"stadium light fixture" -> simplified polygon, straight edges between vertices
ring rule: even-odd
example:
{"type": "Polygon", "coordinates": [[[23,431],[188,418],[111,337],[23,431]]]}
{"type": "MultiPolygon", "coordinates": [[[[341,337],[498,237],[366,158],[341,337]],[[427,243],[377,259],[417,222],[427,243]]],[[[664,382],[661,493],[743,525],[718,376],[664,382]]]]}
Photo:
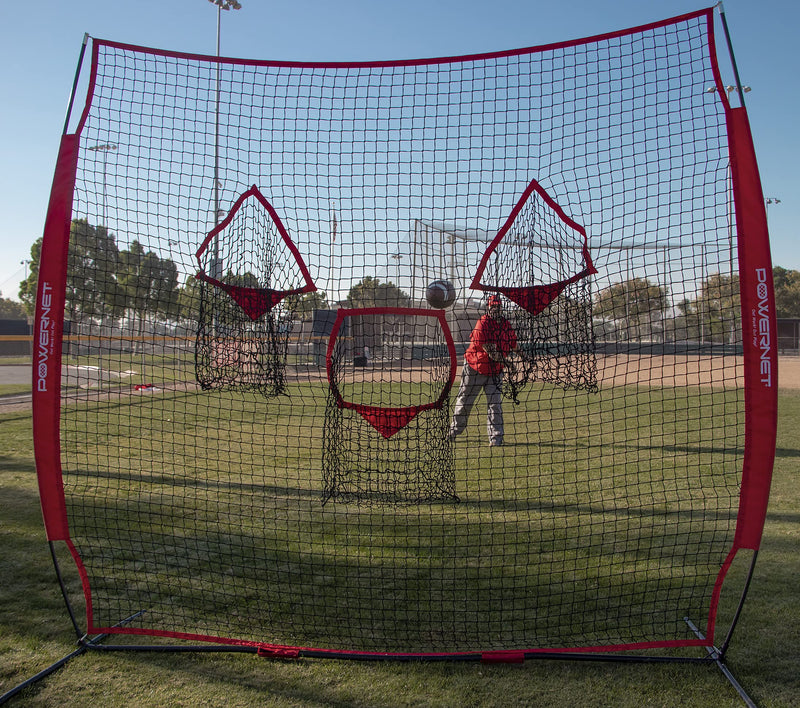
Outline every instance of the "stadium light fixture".
{"type": "Polygon", "coordinates": [[[769,226],[769,206],[779,204],[781,203],[781,199],[776,198],[772,197],[765,197],[764,202],[765,200],[765,211],[766,215],[767,227],[769,226]]]}
{"type": "MultiPolygon", "coordinates": [[[[726,85],[725,89],[729,96],[733,91],[739,91],[739,88],[733,85],[726,85]]],[[[717,86],[710,86],[704,90],[709,94],[717,92],[717,86]]],[[[752,90],[750,86],[741,86],[742,93],[747,93],[752,90]]]]}
{"type": "Polygon", "coordinates": [[[233,9],[238,10],[242,8],[241,4],[235,0],[208,0],[222,10],[227,10],[233,9]]]}

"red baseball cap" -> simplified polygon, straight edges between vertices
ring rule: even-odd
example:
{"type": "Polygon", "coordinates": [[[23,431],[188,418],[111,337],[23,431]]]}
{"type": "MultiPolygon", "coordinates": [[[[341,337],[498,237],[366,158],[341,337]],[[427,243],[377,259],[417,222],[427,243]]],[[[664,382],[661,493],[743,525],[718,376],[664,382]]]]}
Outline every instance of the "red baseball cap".
{"type": "Polygon", "coordinates": [[[487,303],[487,307],[498,306],[503,306],[502,298],[498,295],[493,295],[489,297],[487,303]]]}

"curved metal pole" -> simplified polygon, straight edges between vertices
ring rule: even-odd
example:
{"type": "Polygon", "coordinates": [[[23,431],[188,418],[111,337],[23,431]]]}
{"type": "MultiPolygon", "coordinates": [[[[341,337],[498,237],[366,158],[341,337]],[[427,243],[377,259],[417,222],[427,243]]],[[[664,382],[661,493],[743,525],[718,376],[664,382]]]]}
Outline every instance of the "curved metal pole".
{"type": "Polygon", "coordinates": [[[69,100],[62,134],[67,134],[70,119],[78,84],[83,60],[89,38],[88,33],[85,33],[83,39],[79,55],[78,61],[69,100]]]}
{"type": "MultiPolygon", "coordinates": [[[[219,191],[219,125],[220,103],[220,65],[219,60],[220,54],[221,16],[222,8],[219,4],[217,8],[216,53],[217,60],[216,67],[215,108],[214,160],[213,190],[214,194],[214,212],[213,221],[215,229],[219,224],[219,206],[220,202],[219,191]]],[[[212,272],[211,276],[219,280],[222,274],[218,272],[219,266],[219,241],[218,235],[214,237],[212,272]]]]}
{"type": "Polygon", "coordinates": [[[745,108],[744,89],[741,82],[735,57],[733,50],[732,42],[728,26],[724,9],[722,2],[718,3],[719,10],[728,49],[735,78],[737,90],[739,95],[739,100],[742,107],[745,108]]]}
{"type": "Polygon", "coordinates": [[[62,575],[60,571],[60,567],[57,559],[53,541],[48,541],[54,566],[59,584],[69,615],[77,636],[78,640],[85,636],[78,623],[70,601],[62,575]]]}
{"type": "Polygon", "coordinates": [[[720,659],[723,659],[726,652],[730,644],[733,632],[737,624],[742,611],[744,604],[754,573],[755,565],[758,554],[758,550],[754,550],[749,569],[739,602],[733,617],[725,639],[719,649],[720,659]]]}

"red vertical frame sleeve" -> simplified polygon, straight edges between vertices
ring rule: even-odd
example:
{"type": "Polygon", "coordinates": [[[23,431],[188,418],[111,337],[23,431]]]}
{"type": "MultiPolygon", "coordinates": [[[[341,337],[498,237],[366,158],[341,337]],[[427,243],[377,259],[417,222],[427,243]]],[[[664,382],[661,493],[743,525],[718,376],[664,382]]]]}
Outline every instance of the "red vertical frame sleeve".
{"type": "Polygon", "coordinates": [[[737,547],[755,550],[759,548],[765,520],[775,455],[777,424],[777,330],[771,259],[764,199],[747,115],[744,107],[729,110],[728,123],[731,151],[731,165],[737,228],[742,313],[745,397],[745,449],[735,541],[737,547]]]}
{"type": "Polygon", "coordinates": [[[67,540],[69,534],[63,490],[60,443],[60,403],[61,369],[66,272],[70,232],[72,204],[80,138],[76,135],[64,135],[61,141],[46,219],[40,259],[34,329],[33,376],[33,426],[35,459],[44,523],[48,540],[67,540]]]}

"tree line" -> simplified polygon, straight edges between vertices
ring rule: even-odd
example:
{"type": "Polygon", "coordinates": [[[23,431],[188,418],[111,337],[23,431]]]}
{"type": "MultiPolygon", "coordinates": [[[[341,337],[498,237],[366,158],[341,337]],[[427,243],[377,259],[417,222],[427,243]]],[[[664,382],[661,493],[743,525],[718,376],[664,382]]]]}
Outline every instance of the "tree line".
{"type": "MultiPolygon", "coordinates": [[[[132,315],[141,325],[149,316],[169,320],[194,320],[198,317],[201,283],[191,275],[181,286],[177,266],[173,261],[146,250],[140,242],[134,240],[128,248],[120,250],[113,235],[103,225],[93,226],[85,218],[71,221],[66,284],[65,319],[75,322],[132,315]]],[[[344,302],[345,307],[410,306],[412,299],[395,284],[367,276],[351,288],[344,302]]],[[[14,316],[32,315],[34,311],[41,257],[42,243],[41,237],[32,245],[29,276],[20,285],[19,295],[23,305],[9,300],[8,312],[14,316]]],[[[325,292],[312,292],[285,297],[284,309],[299,320],[310,320],[315,309],[330,308],[325,292]]],[[[226,284],[255,288],[260,287],[258,278],[251,273],[236,274],[228,272],[222,279],[226,284]]],[[[226,306],[236,308],[231,300],[226,306]]]]}
{"type": "MultiPolygon", "coordinates": [[[[633,278],[613,285],[599,292],[593,304],[593,316],[603,323],[607,323],[613,338],[638,340],[644,338],[655,338],[665,341],[699,341],[728,344],[739,341],[741,333],[738,275],[711,274],[703,281],[694,297],[683,299],[670,308],[667,288],[644,278],[633,278]]],[[[776,314],[778,318],[800,318],[800,271],[790,270],[775,266],[773,270],[775,290],[776,314]]]]}
{"type": "MultiPolygon", "coordinates": [[[[139,241],[133,241],[128,248],[120,250],[113,235],[103,225],[93,226],[85,218],[71,221],[66,287],[65,319],[78,322],[93,318],[119,317],[128,312],[142,320],[149,315],[157,315],[169,320],[181,317],[183,303],[182,294],[185,289],[180,288],[178,269],[174,262],[146,249],[139,241]]],[[[20,284],[19,295],[28,313],[32,314],[34,309],[42,246],[42,238],[32,245],[29,277],[20,284]]]]}
{"type": "Polygon", "coordinates": [[[597,293],[593,307],[593,315],[606,331],[597,333],[602,337],[619,340],[694,341],[729,344],[739,341],[741,337],[741,319],[739,309],[739,275],[712,274],[706,278],[693,298],[684,298],[670,309],[668,289],[645,278],[633,278],[613,285],[597,293]]]}
{"type": "MultiPolygon", "coordinates": [[[[200,284],[193,276],[180,285],[177,265],[134,241],[126,248],[120,250],[113,235],[102,225],[93,226],[85,219],[74,219],[70,228],[65,317],[74,322],[107,317],[115,318],[127,313],[142,322],[148,317],[159,317],[166,320],[195,319],[198,311],[200,284]]],[[[686,298],[670,307],[667,288],[646,278],[632,278],[609,286],[595,295],[591,314],[605,334],[620,339],[662,338],[666,341],[695,340],[726,343],[736,341],[740,327],[738,309],[739,275],[712,274],[706,278],[693,298],[686,298]]],[[[413,299],[395,284],[367,276],[350,289],[343,305],[347,307],[410,306],[413,299]]],[[[0,297],[0,319],[33,315],[42,245],[40,238],[32,245],[29,275],[20,285],[19,295],[23,305],[0,297]]],[[[777,317],[782,318],[800,317],[800,272],[776,266],[773,270],[777,317]]],[[[315,309],[326,309],[331,306],[323,292],[287,296],[283,305],[296,319],[309,320],[315,309]]],[[[231,284],[258,287],[258,280],[252,274],[236,275],[228,273],[224,279],[231,284]]]]}

